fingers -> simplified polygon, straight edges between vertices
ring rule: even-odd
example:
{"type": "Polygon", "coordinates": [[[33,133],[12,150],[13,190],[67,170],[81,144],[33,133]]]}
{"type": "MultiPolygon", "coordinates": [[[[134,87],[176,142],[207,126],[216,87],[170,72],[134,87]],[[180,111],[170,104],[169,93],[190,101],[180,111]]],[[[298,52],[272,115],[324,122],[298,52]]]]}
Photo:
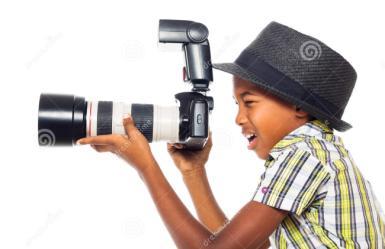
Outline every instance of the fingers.
{"type": "Polygon", "coordinates": [[[167,150],[169,151],[173,149],[173,145],[172,144],[167,142],[167,150]]]}
{"type": "Polygon", "coordinates": [[[208,138],[205,145],[204,144],[203,150],[208,151],[210,151],[212,147],[213,143],[212,142],[212,133],[210,130],[208,138]]]}
{"type": "Polygon", "coordinates": [[[100,135],[98,136],[88,137],[77,140],[76,144],[84,145],[86,144],[105,145],[111,145],[115,143],[116,137],[113,135],[100,135]]]}
{"type": "Polygon", "coordinates": [[[208,142],[207,142],[211,147],[212,143],[212,134],[211,131],[209,135],[208,142]]]}
{"type": "Polygon", "coordinates": [[[179,149],[183,149],[184,147],[184,145],[183,144],[179,144],[177,143],[173,145],[175,148],[179,149]]]}
{"type": "Polygon", "coordinates": [[[172,143],[168,143],[167,141],[167,150],[170,154],[179,153],[180,151],[183,147],[183,145],[182,144],[172,143]]]}
{"type": "Polygon", "coordinates": [[[123,124],[125,129],[126,134],[129,136],[131,132],[136,132],[136,127],[134,121],[130,115],[128,114],[126,114],[123,120],[123,124]]]}
{"type": "Polygon", "coordinates": [[[210,129],[209,133],[209,137],[208,135],[209,140],[212,140],[212,131],[210,129]]]}
{"type": "Polygon", "coordinates": [[[169,150],[172,149],[170,150],[175,149],[180,149],[184,148],[184,145],[179,143],[167,143],[167,147],[169,150]]]}

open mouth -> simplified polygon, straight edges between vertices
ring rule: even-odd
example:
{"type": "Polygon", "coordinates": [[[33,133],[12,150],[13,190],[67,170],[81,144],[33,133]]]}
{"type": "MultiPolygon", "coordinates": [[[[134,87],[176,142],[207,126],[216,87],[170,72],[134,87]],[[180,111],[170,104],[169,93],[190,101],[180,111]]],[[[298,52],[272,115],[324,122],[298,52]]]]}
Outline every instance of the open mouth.
{"type": "Polygon", "coordinates": [[[252,135],[248,135],[246,138],[248,139],[249,143],[253,141],[256,137],[256,135],[254,134],[250,134],[252,135]]]}
{"type": "Polygon", "coordinates": [[[248,134],[244,134],[249,143],[248,144],[248,149],[253,149],[256,145],[256,138],[257,138],[256,134],[252,133],[248,134]]]}

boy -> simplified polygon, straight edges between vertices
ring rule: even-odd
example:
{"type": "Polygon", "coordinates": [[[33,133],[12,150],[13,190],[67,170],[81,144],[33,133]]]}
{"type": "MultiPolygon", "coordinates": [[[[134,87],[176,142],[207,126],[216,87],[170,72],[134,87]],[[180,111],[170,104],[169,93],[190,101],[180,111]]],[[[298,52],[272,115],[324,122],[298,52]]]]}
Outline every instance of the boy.
{"type": "Polygon", "coordinates": [[[369,183],[363,177],[343,143],[341,138],[333,134],[333,129],[344,131],[352,127],[341,118],[355,83],[356,74],[353,68],[344,58],[320,41],[276,22],[271,22],[240,55],[234,63],[214,64],[213,67],[234,75],[234,96],[239,108],[235,121],[242,129],[242,133],[249,140],[248,148],[256,153],[259,158],[266,160],[265,169],[253,198],[229,222],[216,202],[210,188],[204,169],[212,145],[211,137],[203,150],[196,152],[179,150],[177,145],[167,144],[169,153],[182,173],[195,205],[201,224],[191,215],[170,186],[153,156],[146,139],[136,128],[131,117],[124,119],[127,136],[110,135],[79,139],[79,144],[91,144],[98,151],[110,151],[119,155],[135,168],[148,187],[159,212],[178,248],[266,248],[270,245],[275,248],[384,248],[385,231],[383,215],[369,183]]]}

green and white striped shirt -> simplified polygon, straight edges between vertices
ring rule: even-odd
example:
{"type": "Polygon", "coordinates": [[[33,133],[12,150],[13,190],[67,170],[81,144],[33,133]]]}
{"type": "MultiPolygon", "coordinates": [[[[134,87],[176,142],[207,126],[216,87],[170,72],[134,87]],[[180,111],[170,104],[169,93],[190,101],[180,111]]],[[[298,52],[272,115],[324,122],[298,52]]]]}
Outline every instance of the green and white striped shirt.
{"type": "Polygon", "coordinates": [[[276,144],[271,151],[269,159],[265,163],[265,171],[261,176],[260,182],[253,198],[254,200],[276,208],[289,211],[288,215],[269,238],[271,246],[277,248],[385,248],[385,236],[384,215],[369,182],[364,178],[354,161],[349,151],[345,148],[341,138],[333,134],[333,130],[318,120],[309,122],[293,131],[276,144]]]}

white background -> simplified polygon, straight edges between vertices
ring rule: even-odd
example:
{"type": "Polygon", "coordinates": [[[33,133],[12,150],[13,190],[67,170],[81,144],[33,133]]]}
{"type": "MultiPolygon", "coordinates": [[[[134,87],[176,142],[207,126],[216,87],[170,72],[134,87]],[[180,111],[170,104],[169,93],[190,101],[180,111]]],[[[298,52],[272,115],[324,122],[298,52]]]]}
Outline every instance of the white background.
{"type": "MultiPolygon", "coordinates": [[[[166,104],[173,103],[175,93],[191,89],[180,80],[184,57],[179,47],[158,46],[157,41],[158,18],[201,21],[209,27],[213,62],[231,62],[257,35],[270,21],[275,20],[318,38],[339,52],[352,63],[358,73],[357,83],[343,118],[355,127],[340,135],[366,178],[370,181],[381,204],[385,207],[384,154],[384,85],[385,60],[383,23],[385,18],[380,2],[326,1],[310,3],[306,1],[111,1],[16,1],[0,1],[0,63],[1,101],[0,214],[0,248],[174,248],[174,244],[166,230],[143,183],[132,168],[111,154],[99,154],[88,147],[45,149],[37,146],[37,111],[40,92],[69,93],[84,96],[89,100],[119,100],[129,102],[166,104]]],[[[231,76],[214,70],[215,80],[211,87],[215,103],[211,126],[214,146],[207,167],[210,182],[216,198],[228,217],[232,217],[252,196],[264,163],[246,149],[246,143],[234,121],[237,108],[232,98],[231,76]]],[[[151,145],[156,158],[176,191],[193,213],[192,205],[179,173],[169,157],[164,142],[151,145]]]]}

